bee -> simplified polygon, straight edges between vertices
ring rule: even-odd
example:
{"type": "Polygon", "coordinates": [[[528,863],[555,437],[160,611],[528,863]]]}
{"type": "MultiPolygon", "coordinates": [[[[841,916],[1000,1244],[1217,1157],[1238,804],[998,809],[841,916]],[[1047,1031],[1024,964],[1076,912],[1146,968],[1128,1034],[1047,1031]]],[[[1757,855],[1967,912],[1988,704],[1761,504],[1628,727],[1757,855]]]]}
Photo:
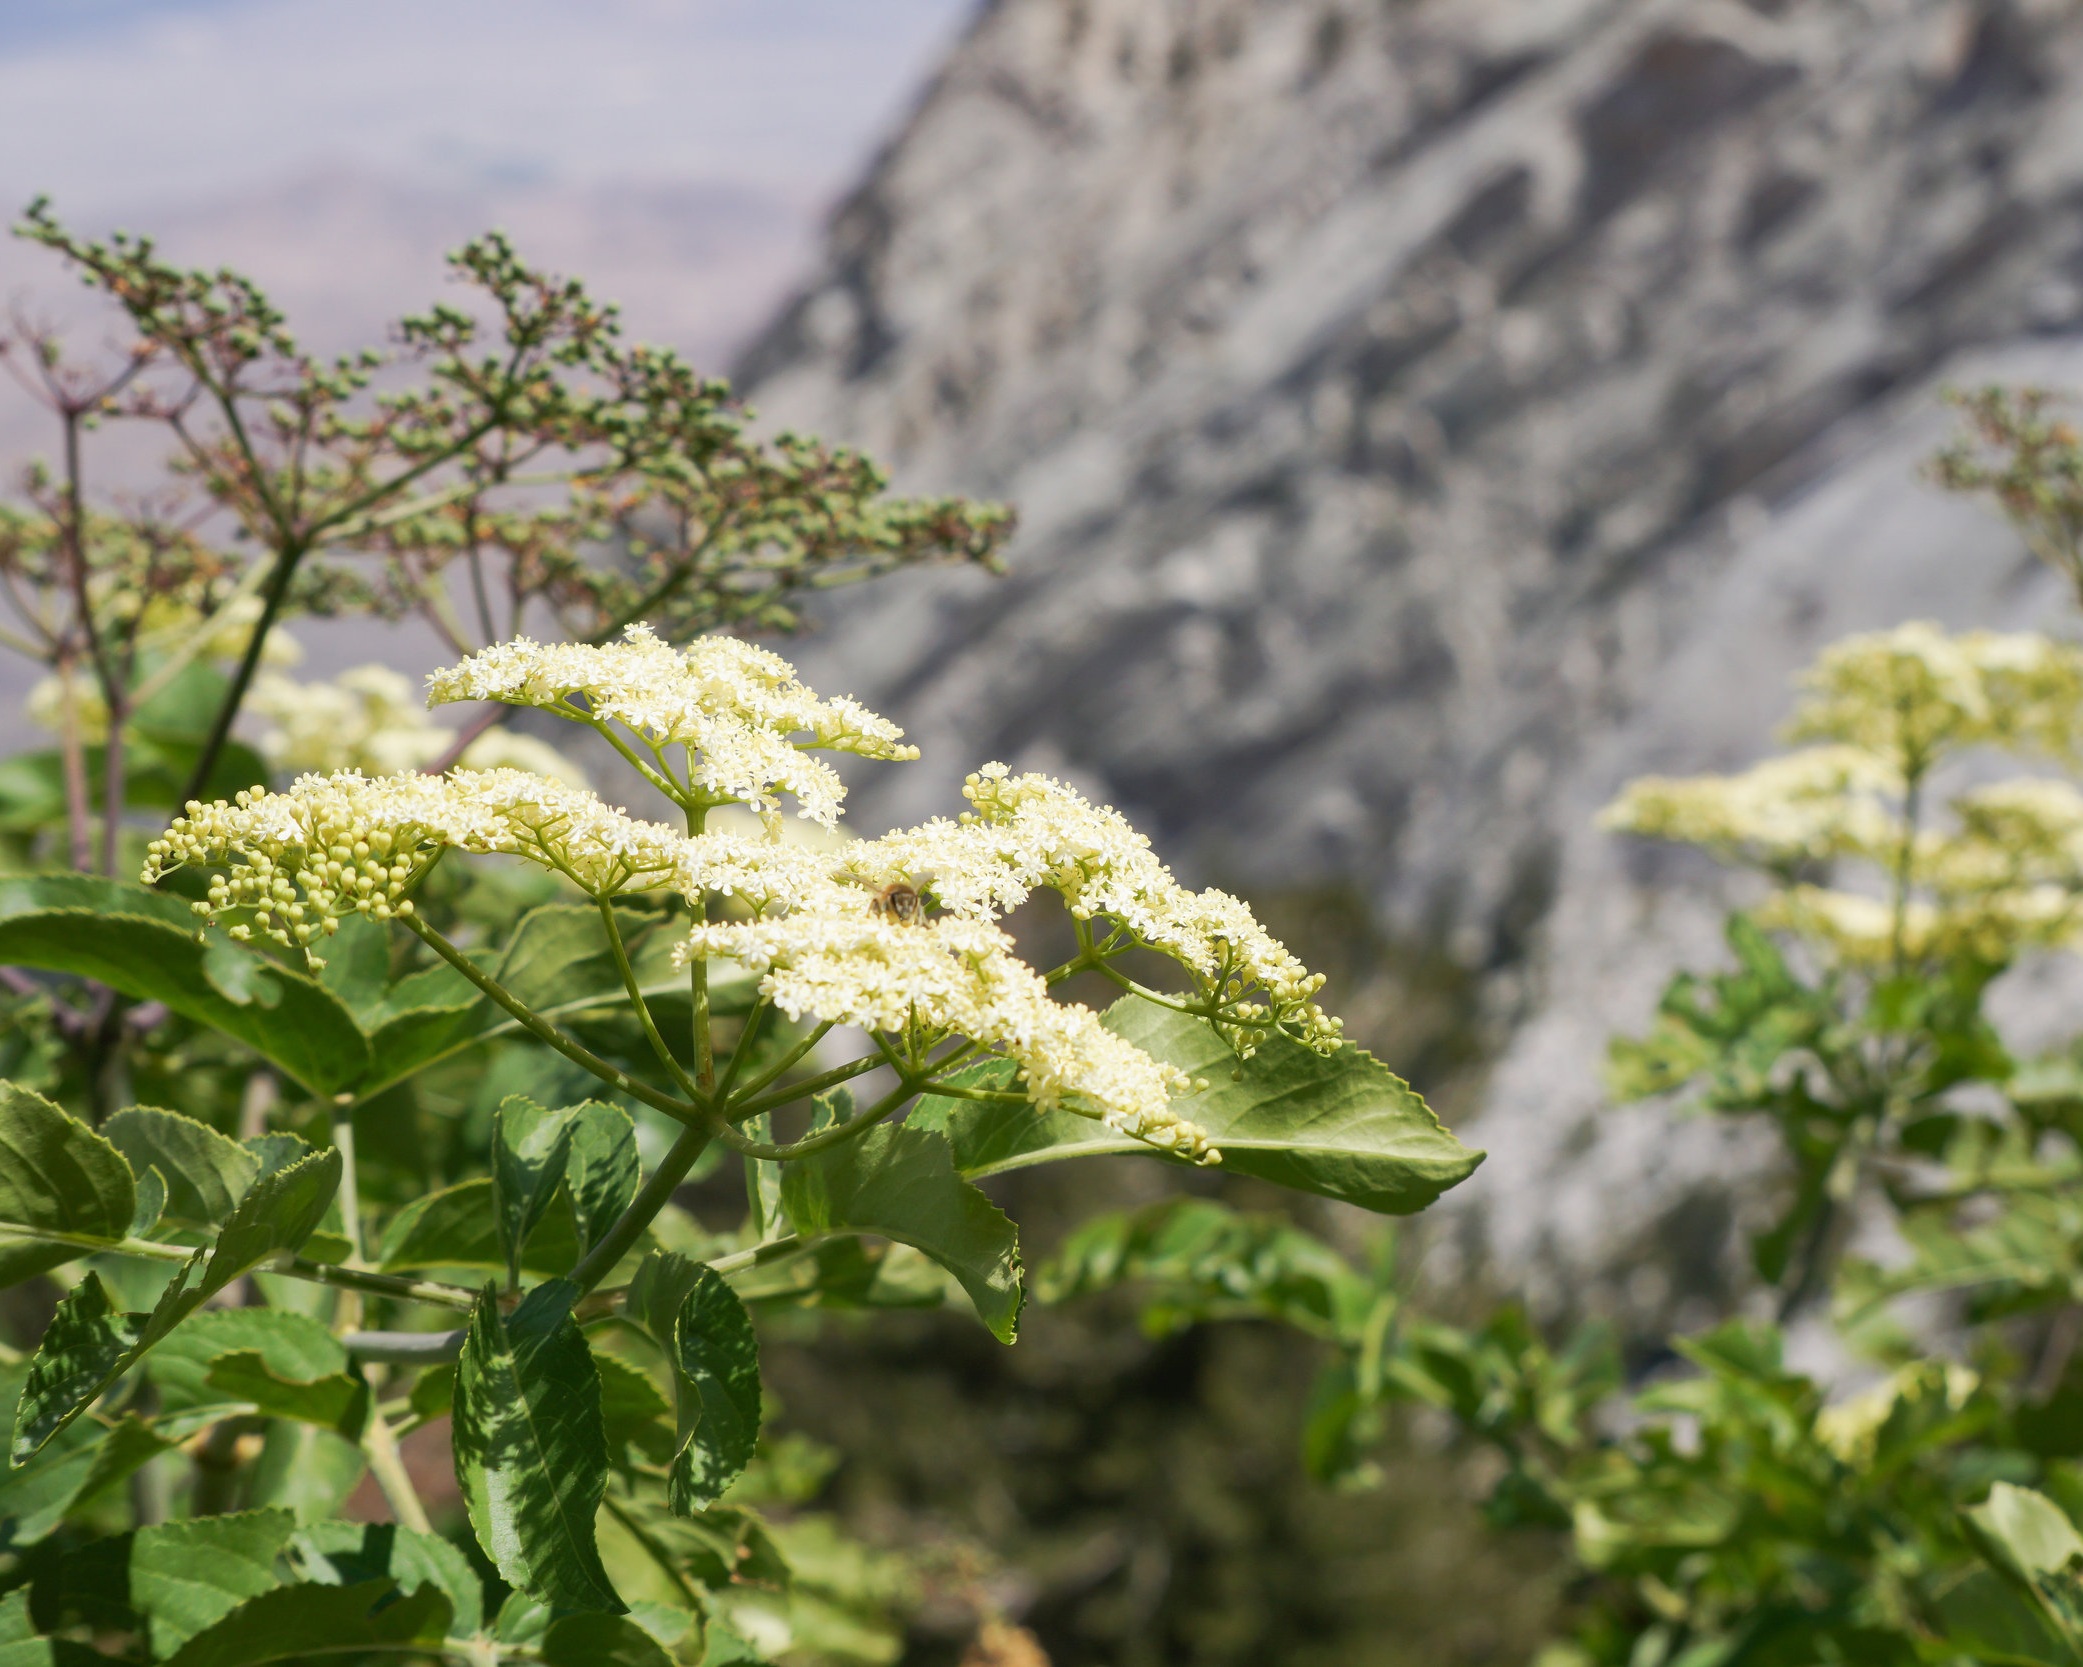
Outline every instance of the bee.
{"type": "Polygon", "coordinates": [[[924,909],[919,891],[906,880],[898,880],[881,887],[874,896],[872,906],[876,913],[885,915],[901,924],[914,924],[922,918],[924,909]]]}

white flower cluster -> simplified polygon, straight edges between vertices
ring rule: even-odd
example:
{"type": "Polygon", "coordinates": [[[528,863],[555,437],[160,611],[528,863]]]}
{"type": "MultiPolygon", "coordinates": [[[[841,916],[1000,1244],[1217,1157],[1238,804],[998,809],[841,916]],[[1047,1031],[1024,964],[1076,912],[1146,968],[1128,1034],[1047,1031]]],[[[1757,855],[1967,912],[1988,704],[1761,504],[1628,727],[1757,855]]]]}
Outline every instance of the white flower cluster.
{"type": "Polygon", "coordinates": [[[688,753],[685,785],[708,803],[743,803],[765,813],[777,809],[777,792],[793,795],[803,816],[829,827],[837,821],[845,791],[835,770],[807,753],[815,748],[898,762],[918,757],[916,748],[902,744],[902,730],[847,698],[822,699],[801,684],[789,663],[769,651],[728,637],[700,637],[682,651],[658,639],[647,625],[637,624],[615,645],[540,644],[524,638],[493,646],[429,678],[429,704],[479,699],[531,706],[600,727],[620,724],[662,760],[664,749],[678,745],[688,753]]]}
{"type": "MultiPolygon", "coordinates": [[[[455,742],[455,734],[430,719],[407,677],[379,664],[349,669],[328,682],[302,683],[279,673],[262,675],[253,686],[245,708],[267,726],[258,737],[258,749],[273,767],[301,772],[353,770],[376,776],[419,770],[435,761],[455,742]]],[[[584,775],[543,740],[495,728],[475,738],[461,754],[460,764],[473,769],[516,768],[551,777],[572,786],[584,786],[584,775]]]]}
{"type": "Polygon", "coordinates": [[[1313,998],[1324,982],[1264,929],[1244,903],[1221,890],[1194,891],[1181,885],[1150,849],[1150,842],[1110,806],[1095,806],[1061,782],[1039,774],[1014,775],[995,762],[968,777],[963,792],[975,808],[955,823],[942,818],[855,848],[849,854],[849,868],[869,885],[904,876],[928,885],[935,900],[950,912],[989,920],[1020,905],[1037,888],[1058,891],[1076,919],[1117,923],[1139,944],[1170,956],[1192,975],[1202,999],[1220,1005],[1219,1028],[1246,1054],[1273,1026],[1288,1028],[1311,1046],[1328,1053],[1339,1044],[1340,1022],[1318,1009],[1313,998]]]}
{"type": "MultiPolygon", "coordinates": [[[[815,828],[784,839],[772,795],[793,793],[805,817],[828,828],[840,812],[838,777],[804,751],[815,746],[893,760],[916,756],[895,727],[850,701],[820,700],[780,658],[731,639],[704,639],[682,654],[639,627],[613,646],[503,644],[433,677],[432,700],[497,699],[631,732],[660,759],[671,744],[688,749],[687,803],[743,802],[767,819],[763,836],[721,829],[688,836],[608,807],[589,791],[513,768],[367,777],[352,769],[300,778],[285,794],[251,790],[230,803],[194,804],[149,850],[146,883],[185,863],[223,868],[198,913],[234,917],[231,932],[311,947],[353,910],[381,919],[410,912],[409,892],[441,849],[518,855],[564,874],[592,896],[670,886],[697,907],[685,955],[736,959],[760,975],[762,993],[785,1013],[897,1034],[962,1037],[1014,1060],[1034,1104],[1099,1118],[1132,1137],[1205,1163],[1220,1159],[1204,1130],[1170,1110],[1172,1096],[1195,1085],[1104,1026],[1088,1007],[1056,1001],[994,920],[1042,887],[1059,891],[1075,917],[1171,957],[1189,971],[1215,1026],[1243,1054],[1282,1026],[1323,1052],[1337,1047],[1339,1027],[1312,1000],[1321,984],[1228,893],[1184,889],[1124,818],[1049,779],[992,765],[967,780],[972,811],[872,840],[839,843],[815,828]]],[[[370,716],[370,736],[400,732],[391,685],[367,677],[346,690],[370,716]]]]}
{"type": "Polygon", "coordinates": [[[1204,1130],[1170,1110],[1170,1098],[1195,1086],[1186,1076],[1106,1029],[1088,1007],[1053,1000],[1043,979],[1019,959],[1010,937],[988,922],[951,915],[907,924],[877,913],[872,895],[848,886],[827,897],[825,908],[751,920],[703,924],[692,931],[686,953],[698,957],[726,956],[761,974],[761,991],[783,1012],[899,1035],[915,1025],[935,1034],[957,1034],[1002,1051],[1017,1062],[1030,1099],[1043,1111],[1065,1109],[1096,1117],[1128,1136],[1207,1164],[1221,1159],[1204,1130]]]}
{"type": "Polygon", "coordinates": [[[678,873],[685,837],[659,824],[640,822],[602,803],[595,795],[522,770],[502,769],[431,777],[414,773],[368,779],[353,771],[299,778],[288,791],[244,790],[232,802],[196,803],[149,847],[142,877],[146,885],[185,865],[225,867],[195,910],[209,920],[238,913],[228,932],[241,940],[258,932],[285,945],[306,946],[336,931],[343,915],[356,911],[383,920],[412,910],[405,894],[440,849],[521,856],[563,873],[593,895],[670,886],[678,873]]]}

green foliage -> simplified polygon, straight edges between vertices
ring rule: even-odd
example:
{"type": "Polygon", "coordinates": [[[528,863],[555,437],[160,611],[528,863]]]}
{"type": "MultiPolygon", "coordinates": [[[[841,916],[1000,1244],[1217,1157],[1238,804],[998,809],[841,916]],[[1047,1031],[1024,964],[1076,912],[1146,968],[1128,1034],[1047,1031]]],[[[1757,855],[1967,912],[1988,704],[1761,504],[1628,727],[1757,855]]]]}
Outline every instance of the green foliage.
{"type": "MultiPolygon", "coordinates": [[[[613,311],[487,236],[452,259],[470,299],[401,322],[398,358],[313,359],[249,280],[169,265],[147,239],[81,240],[35,204],[21,230],[71,263],[136,332],[122,362],[95,374],[29,335],[70,460],[0,509],[0,596],[26,604],[19,641],[45,674],[29,706],[59,744],[0,766],[0,1276],[23,1334],[0,1340],[0,1665],[101,1660],[217,1667],[336,1658],[640,1666],[889,1663],[927,1584],[909,1565],[848,1541],[814,1505],[831,1465],[781,1430],[760,1373],[760,1327],[959,1301],[1010,1344],[1026,1293],[1016,1225],[976,1182],[1019,1164],[1126,1151],[1207,1159],[1206,1129],[1236,1172],[1394,1214],[1422,1209],[1480,1161],[1311,1002],[1319,983],[1227,897],[1138,885],[1181,918],[1111,921],[1084,966],[1155,948],[1188,974],[1195,1001],[1131,994],[1105,1020],[1051,998],[978,902],[950,895],[897,914],[807,848],[706,828],[709,812],[787,794],[829,823],[838,792],[816,750],[904,759],[896,728],[849,702],[821,702],[778,663],[703,631],[796,626],[796,596],[937,559],[993,564],[1013,520],[998,506],[890,496],[875,464],[800,435],[755,436],[724,385],[621,337],[613,311]],[[416,614],[462,656],[547,617],[632,697],[502,687],[494,715],[532,704],[591,730],[672,803],[672,829],[610,809],[529,737],[487,737],[527,770],[439,776],[450,732],[372,716],[391,695],[279,682],[279,626],[298,613],[416,614]],[[770,922],[825,907],[894,940],[845,971],[908,978],[892,1009],[838,1016],[782,992],[770,956],[701,949],[701,933],[743,925],[766,864],[794,865],[802,896],[758,904],[770,922]],[[195,507],[181,518],[89,500],[75,459],[98,422],[118,416],[164,434],[195,507]],[[681,1188],[741,1156],[747,1210],[731,1225],[681,1188]],[[376,818],[326,827],[280,779],[305,770],[376,818]],[[445,1432],[454,1480],[431,1487],[420,1450],[445,1432]],[[366,1482],[393,1520],[346,1520],[366,1482]],[[841,1024],[870,1031],[869,1051],[839,1058],[841,1024]],[[232,730],[258,715],[277,727],[250,748],[232,730]]],[[[1280,1301],[1379,1340],[1380,1281],[1309,1291],[1336,1269],[1296,1240],[1265,1253],[1296,1261],[1280,1301]]],[[[1118,864],[1147,862],[1134,831],[1055,788],[1059,813],[1097,818],[1118,864]]],[[[1224,1245],[1207,1244],[1197,1277],[1220,1284],[1224,1245]]]]}

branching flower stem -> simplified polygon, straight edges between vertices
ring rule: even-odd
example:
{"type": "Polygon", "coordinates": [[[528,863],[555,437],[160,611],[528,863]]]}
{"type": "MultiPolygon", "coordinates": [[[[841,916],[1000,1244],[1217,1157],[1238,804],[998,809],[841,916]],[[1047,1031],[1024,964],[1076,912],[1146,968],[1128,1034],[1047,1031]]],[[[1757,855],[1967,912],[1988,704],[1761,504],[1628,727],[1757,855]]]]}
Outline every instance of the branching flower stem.
{"type": "Polygon", "coordinates": [[[514,997],[416,913],[401,917],[425,943],[533,1035],[609,1085],[685,1124],[708,1120],[707,1106],[677,1099],[635,1079],[565,1035],[514,997]]]}
{"type": "Polygon", "coordinates": [[[689,1099],[696,1104],[706,1103],[709,1096],[677,1061],[660,1033],[643,995],[615,916],[612,897],[602,893],[596,901],[613,957],[632,1008],[654,1053],[667,1073],[689,1099]]]}

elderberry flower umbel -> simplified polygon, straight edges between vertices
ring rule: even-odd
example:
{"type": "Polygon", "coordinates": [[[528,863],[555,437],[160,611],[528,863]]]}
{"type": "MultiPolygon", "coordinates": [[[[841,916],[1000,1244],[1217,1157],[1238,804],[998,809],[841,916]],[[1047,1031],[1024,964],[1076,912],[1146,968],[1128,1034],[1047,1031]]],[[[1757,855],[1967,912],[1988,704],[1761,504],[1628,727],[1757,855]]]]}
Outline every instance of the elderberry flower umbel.
{"type": "Polygon", "coordinates": [[[2083,649],[2031,633],[1948,632],[1915,622],[1832,644],[1803,680],[1807,694],[1786,733],[1808,745],[1735,774],[1636,780],[1600,817],[1609,829],[1706,847],[1724,860],[1765,870],[1779,885],[1752,914],[1761,925],[1793,932],[1854,967],[1958,957],[2000,967],[2027,949],[2072,941],[2083,927],[2083,795],[2066,781],[2029,775],[1954,792],[1943,801],[1951,816],[1933,819],[1933,773],[1972,753],[2073,761],[2083,752],[2083,649]]]}
{"type": "Polygon", "coordinates": [[[1204,1162],[1219,1159],[1205,1132],[1170,1108],[1194,1083],[1104,1026],[1089,1007],[1057,1000],[995,921],[1039,890],[1055,890],[1080,926],[1087,964],[1128,985],[1111,961],[1131,948],[1160,953],[1184,972],[1188,990],[1162,999],[1202,1017],[1243,1057],[1280,1031],[1323,1053],[1339,1046],[1339,1026],[1312,999],[1322,984],[1230,894],[1182,886],[1124,817],[1053,780],[991,764],[967,778],[968,811],[872,839],[820,846],[782,839],[777,796],[794,796],[803,817],[829,827],[839,819],[843,788],[818,749],[898,762],[918,756],[897,727],[848,699],[819,698],[780,657],[729,638],[704,638],[679,651],[638,626],[610,646],[503,643],[430,678],[431,702],[480,698],[545,709],[602,733],[687,815],[692,834],[635,818],[581,788],[511,768],[367,777],[352,771],[303,776],[282,794],[256,788],[212,805],[193,804],[148,851],[147,883],[184,864],[221,869],[196,912],[242,939],[259,934],[310,953],[352,911],[380,920],[412,915],[411,891],[441,850],[516,856],[550,869],[596,900],[645,889],[675,891],[689,906],[682,960],[732,959],[757,975],[761,995],[792,1019],[856,1025],[929,1049],[956,1038],[1011,1061],[1035,1106],[1096,1117],[1132,1137],[1204,1162]],[[733,802],[763,813],[764,836],[704,827],[709,810],[733,802]],[[893,890],[911,899],[901,913],[884,906],[893,890]]]}

